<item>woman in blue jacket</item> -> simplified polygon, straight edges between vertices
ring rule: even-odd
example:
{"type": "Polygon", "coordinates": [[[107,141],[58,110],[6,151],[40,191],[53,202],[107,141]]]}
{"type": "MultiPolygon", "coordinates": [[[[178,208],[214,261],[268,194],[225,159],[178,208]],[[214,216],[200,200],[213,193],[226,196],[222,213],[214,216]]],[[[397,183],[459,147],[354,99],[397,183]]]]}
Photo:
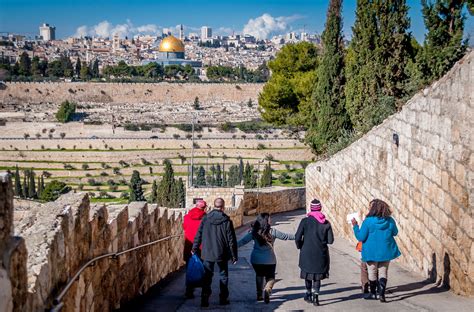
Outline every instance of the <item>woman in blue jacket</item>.
{"type": "Polygon", "coordinates": [[[357,240],[362,242],[362,261],[366,262],[368,267],[368,272],[370,292],[365,299],[376,299],[377,277],[378,275],[379,297],[381,302],[386,302],[385,297],[385,291],[387,283],[387,272],[390,261],[400,256],[401,254],[394,238],[399,233],[395,222],[391,215],[391,211],[389,205],[385,202],[379,199],[374,199],[369,204],[369,212],[359,229],[356,219],[352,219],[353,230],[357,240]]]}

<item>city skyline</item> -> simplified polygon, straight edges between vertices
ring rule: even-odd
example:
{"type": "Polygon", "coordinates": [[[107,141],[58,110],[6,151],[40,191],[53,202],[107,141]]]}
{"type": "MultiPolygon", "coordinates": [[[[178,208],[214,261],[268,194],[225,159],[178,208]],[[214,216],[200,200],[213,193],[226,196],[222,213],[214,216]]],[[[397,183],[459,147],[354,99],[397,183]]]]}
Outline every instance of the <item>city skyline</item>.
{"type": "MultiPolygon", "coordinates": [[[[92,1],[86,0],[80,2],[51,0],[39,2],[30,0],[0,0],[0,32],[18,33],[33,36],[38,34],[38,27],[45,22],[56,27],[56,38],[62,39],[72,36],[98,36],[105,37],[117,34],[122,37],[140,34],[160,34],[164,28],[170,29],[178,37],[180,24],[184,25],[184,34],[195,33],[201,34],[201,26],[210,26],[214,35],[229,35],[233,32],[240,34],[249,34],[261,39],[268,39],[275,35],[284,34],[293,31],[298,32],[321,33],[324,28],[328,1],[311,1],[305,0],[285,1],[263,0],[258,2],[245,0],[234,3],[211,1],[202,1],[198,2],[185,0],[176,3],[157,1],[138,0],[133,3],[119,0],[113,2],[101,0],[92,1]],[[18,12],[22,12],[23,19],[18,19],[18,12]]],[[[411,18],[411,31],[418,41],[423,42],[425,29],[421,12],[421,5],[419,0],[410,0],[406,2],[410,6],[409,14],[411,18]]],[[[356,0],[344,2],[343,12],[344,20],[344,34],[347,40],[351,38],[351,28],[354,24],[356,0]]],[[[474,19],[466,12],[465,36],[471,38],[474,33],[474,19]]]]}

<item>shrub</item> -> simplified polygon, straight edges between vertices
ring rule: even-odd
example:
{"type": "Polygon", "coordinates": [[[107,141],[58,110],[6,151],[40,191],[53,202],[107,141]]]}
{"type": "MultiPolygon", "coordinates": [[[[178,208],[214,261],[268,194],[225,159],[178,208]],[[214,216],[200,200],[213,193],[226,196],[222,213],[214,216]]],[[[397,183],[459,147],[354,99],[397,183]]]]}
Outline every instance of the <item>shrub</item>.
{"type": "Polygon", "coordinates": [[[180,135],[178,134],[173,134],[173,138],[175,139],[179,139],[180,137],[180,135]]]}
{"type": "Polygon", "coordinates": [[[260,143],[257,145],[257,150],[261,150],[266,148],[264,144],[260,143]]]}
{"type": "Polygon", "coordinates": [[[102,172],[101,171],[100,176],[105,176],[103,177],[110,175],[106,172],[102,172]]]}
{"type": "Polygon", "coordinates": [[[47,184],[45,188],[41,193],[40,199],[47,202],[56,200],[60,195],[67,193],[72,189],[63,182],[55,180],[53,180],[47,184]]]}
{"type": "Polygon", "coordinates": [[[136,124],[128,123],[124,125],[124,129],[128,131],[139,131],[140,129],[140,127],[136,124]]]}
{"type": "Polygon", "coordinates": [[[73,118],[73,117],[76,110],[76,104],[72,102],[70,102],[66,100],[67,101],[62,102],[58,111],[56,114],[56,118],[58,122],[66,123],[74,119],[73,118]]]}
{"type": "Polygon", "coordinates": [[[262,135],[258,134],[254,137],[258,140],[263,140],[264,139],[262,135]]]}

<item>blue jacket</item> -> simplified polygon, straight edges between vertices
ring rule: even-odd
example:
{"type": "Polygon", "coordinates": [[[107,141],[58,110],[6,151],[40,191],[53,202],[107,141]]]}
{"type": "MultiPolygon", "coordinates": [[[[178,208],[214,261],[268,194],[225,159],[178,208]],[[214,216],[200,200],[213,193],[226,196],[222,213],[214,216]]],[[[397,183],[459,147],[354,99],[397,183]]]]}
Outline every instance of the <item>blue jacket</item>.
{"type": "Polygon", "coordinates": [[[401,255],[394,238],[398,233],[398,229],[393,218],[367,217],[363,222],[360,228],[357,224],[353,228],[357,240],[362,242],[362,261],[366,262],[371,261],[381,262],[393,260],[401,255]]]}

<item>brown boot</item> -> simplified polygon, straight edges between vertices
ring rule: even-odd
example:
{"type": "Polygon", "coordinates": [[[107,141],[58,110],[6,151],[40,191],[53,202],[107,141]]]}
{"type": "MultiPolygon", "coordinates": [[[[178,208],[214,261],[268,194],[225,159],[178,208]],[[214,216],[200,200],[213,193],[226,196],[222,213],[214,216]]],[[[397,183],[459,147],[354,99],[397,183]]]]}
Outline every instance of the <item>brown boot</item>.
{"type": "Polygon", "coordinates": [[[270,301],[270,296],[274,285],[276,281],[274,278],[271,278],[267,280],[264,291],[264,302],[268,304],[270,301]]]}

